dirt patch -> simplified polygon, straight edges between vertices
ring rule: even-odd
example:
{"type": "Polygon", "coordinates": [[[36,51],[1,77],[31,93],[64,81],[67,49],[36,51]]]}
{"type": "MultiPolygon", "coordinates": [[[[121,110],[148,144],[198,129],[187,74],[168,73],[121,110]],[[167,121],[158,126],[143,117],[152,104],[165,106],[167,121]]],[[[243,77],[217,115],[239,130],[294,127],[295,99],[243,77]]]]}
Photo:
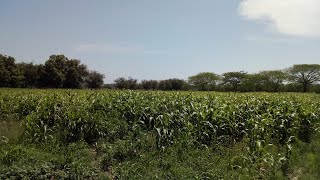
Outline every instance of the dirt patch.
{"type": "Polygon", "coordinates": [[[16,139],[22,134],[23,130],[23,129],[20,122],[18,121],[13,120],[11,121],[2,121],[4,120],[0,121],[0,137],[5,137],[9,139],[9,140],[13,140],[16,139]]]}
{"type": "Polygon", "coordinates": [[[301,176],[303,172],[303,168],[299,168],[292,173],[288,175],[289,180],[298,180],[301,176]]]}

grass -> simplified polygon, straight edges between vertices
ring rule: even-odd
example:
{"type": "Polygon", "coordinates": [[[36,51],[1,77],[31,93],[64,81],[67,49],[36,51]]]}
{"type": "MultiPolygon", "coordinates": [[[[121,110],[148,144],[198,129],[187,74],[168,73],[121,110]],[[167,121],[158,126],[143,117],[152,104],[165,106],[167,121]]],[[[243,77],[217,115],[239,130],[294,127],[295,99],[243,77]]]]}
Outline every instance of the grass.
{"type": "Polygon", "coordinates": [[[319,172],[320,166],[320,137],[318,134],[309,144],[302,142],[297,142],[295,145],[292,157],[291,164],[291,168],[289,173],[289,177],[294,177],[305,180],[314,179],[320,179],[320,170],[319,172]]]}

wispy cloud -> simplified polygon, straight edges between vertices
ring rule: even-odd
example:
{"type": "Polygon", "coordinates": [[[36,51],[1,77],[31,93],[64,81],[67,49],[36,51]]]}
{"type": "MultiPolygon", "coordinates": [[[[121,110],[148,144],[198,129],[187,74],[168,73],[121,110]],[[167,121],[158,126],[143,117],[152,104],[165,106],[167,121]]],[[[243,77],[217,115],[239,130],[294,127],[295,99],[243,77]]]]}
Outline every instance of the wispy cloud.
{"type": "Polygon", "coordinates": [[[259,42],[276,43],[291,43],[295,40],[291,38],[275,37],[264,36],[256,35],[249,35],[245,37],[247,39],[245,40],[259,42]]]}
{"type": "Polygon", "coordinates": [[[163,53],[164,51],[149,49],[143,48],[145,47],[135,45],[131,45],[127,43],[89,43],[85,44],[81,44],[74,47],[74,50],[79,53],[93,53],[112,54],[156,54],[163,53]]]}
{"type": "Polygon", "coordinates": [[[319,19],[320,15],[320,0],[242,0],[239,7],[240,14],[250,20],[254,20],[262,22],[268,24],[271,29],[284,34],[288,35],[310,37],[320,37],[320,23],[319,19]]]}

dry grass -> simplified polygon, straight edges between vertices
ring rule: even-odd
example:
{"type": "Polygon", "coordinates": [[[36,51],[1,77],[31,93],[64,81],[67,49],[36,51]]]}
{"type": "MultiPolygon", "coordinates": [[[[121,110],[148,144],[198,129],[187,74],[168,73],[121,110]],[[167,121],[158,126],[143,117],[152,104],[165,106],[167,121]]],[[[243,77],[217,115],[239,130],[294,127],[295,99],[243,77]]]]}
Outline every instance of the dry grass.
{"type": "Polygon", "coordinates": [[[23,132],[23,128],[21,126],[20,122],[15,120],[6,120],[4,121],[0,121],[0,137],[4,136],[10,140],[14,140],[18,138],[22,133],[23,132]]]}

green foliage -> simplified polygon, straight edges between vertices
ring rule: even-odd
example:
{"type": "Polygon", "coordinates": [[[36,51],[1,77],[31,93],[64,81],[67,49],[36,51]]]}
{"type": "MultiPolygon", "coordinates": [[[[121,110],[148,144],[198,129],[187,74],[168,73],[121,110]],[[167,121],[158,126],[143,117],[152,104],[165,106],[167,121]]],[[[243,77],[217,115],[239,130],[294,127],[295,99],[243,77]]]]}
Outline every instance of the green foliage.
{"type": "Polygon", "coordinates": [[[51,55],[44,65],[36,65],[32,63],[20,63],[16,64],[14,58],[9,56],[4,56],[0,54],[0,87],[17,87],[40,88],[82,88],[86,87],[91,88],[102,88],[104,75],[99,73],[95,71],[88,71],[87,66],[83,64],[81,64],[80,60],[74,59],[69,59],[63,55],[51,55]]]}
{"type": "Polygon", "coordinates": [[[125,89],[136,90],[136,89],[169,91],[188,90],[210,91],[257,92],[305,92],[309,91],[319,93],[318,84],[320,80],[320,64],[298,64],[284,70],[277,70],[265,71],[250,74],[243,71],[223,73],[221,76],[210,72],[202,72],[188,78],[188,83],[182,79],[173,78],[162,80],[143,80],[139,83],[137,79],[131,78],[119,78],[115,80],[113,84],[104,85],[104,75],[96,71],[89,71],[86,65],[81,64],[80,60],[74,59],[69,59],[63,55],[52,55],[46,60],[44,64],[22,63],[16,63],[13,57],[0,54],[0,87],[10,87],[17,88],[21,87],[32,88],[53,88],[80,89],[85,88],[96,89],[100,88],[121,89],[125,89]]]}
{"type": "Polygon", "coordinates": [[[136,89],[137,87],[137,79],[134,79],[130,77],[130,78],[127,79],[123,78],[119,78],[114,81],[115,83],[116,88],[121,89],[136,89]]]}
{"type": "Polygon", "coordinates": [[[8,145],[0,147],[0,178],[3,179],[76,179],[82,179],[93,178],[97,179],[100,175],[101,171],[98,165],[92,164],[93,157],[90,151],[85,144],[81,143],[71,144],[67,146],[58,148],[53,146],[45,147],[39,147],[28,145],[8,145]]]}
{"type": "Polygon", "coordinates": [[[289,79],[294,82],[300,83],[303,87],[303,92],[307,92],[309,89],[310,85],[316,82],[319,82],[320,80],[320,65],[318,64],[299,64],[291,67],[287,70],[289,74],[289,79]]]}
{"type": "Polygon", "coordinates": [[[34,63],[19,63],[17,65],[21,71],[23,76],[23,78],[21,82],[21,87],[25,87],[29,88],[34,87],[38,87],[40,86],[39,81],[41,73],[43,66],[32,64],[34,63]]]}
{"type": "Polygon", "coordinates": [[[279,91],[280,88],[283,83],[287,78],[287,74],[283,71],[279,70],[275,70],[271,71],[263,71],[259,73],[263,78],[265,81],[265,85],[271,87],[272,91],[275,92],[279,91]]]}
{"type": "Polygon", "coordinates": [[[266,84],[266,80],[265,76],[259,73],[257,74],[248,74],[242,79],[242,83],[240,85],[239,90],[243,92],[258,91],[266,91],[268,89],[266,84]]]}
{"type": "Polygon", "coordinates": [[[103,79],[105,76],[102,74],[96,71],[90,71],[86,79],[86,85],[88,88],[97,89],[102,87],[104,82],[103,79]]]}
{"type": "Polygon", "coordinates": [[[197,87],[198,90],[203,90],[201,91],[208,90],[213,90],[215,85],[217,84],[217,82],[220,78],[219,76],[213,73],[208,72],[204,72],[196,75],[192,76],[188,78],[188,82],[192,85],[196,87],[197,87]]]}
{"type": "MultiPolygon", "coordinates": [[[[3,133],[0,142],[0,160],[1,178],[18,177],[50,178],[54,177],[74,179],[92,177],[99,177],[127,179],[147,177],[164,179],[168,178],[172,179],[187,178],[200,179],[204,178],[249,179],[267,178],[271,179],[289,177],[297,161],[297,144],[304,144],[307,149],[309,144],[315,143],[314,138],[318,136],[320,113],[320,97],[316,94],[307,94],[289,93],[283,94],[261,93],[206,93],[142,91],[112,91],[64,90],[16,90],[0,89],[0,116],[2,121],[11,121],[15,120],[21,123],[23,129],[18,136],[9,136],[3,133]],[[34,166],[23,166],[28,162],[34,162],[34,166]]],[[[310,159],[312,168],[316,170],[316,162],[318,155],[305,154],[310,159]]],[[[16,125],[11,128],[17,129],[16,125]]]]}
{"type": "Polygon", "coordinates": [[[183,90],[186,86],[187,85],[185,81],[180,79],[175,78],[173,79],[168,79],[159,81],[158,88],[158,89],[163,90],[183,90]]]}
{"type": "Polygon", "coordinates": [[[238,91],[241,84],[246,77],[248,73],[241,71],[238,72],[227,72],[222,74],[223,78],[222,79],[223,83],[226,87],[228,90],[233,91],[238,91]]]}
{"type": "Polygon", "coordinates": [[[141,83],[140,82],[142,88],[146,90],[154,90],[158,88],[158,81],[154,80],[142,80],[141,83]]]}
{"type": "Polygon", "coordinates": [[[0,87],[19,87],[20,85],[20,83],[23,78],[23,77],[20,70],[15,63],[15,59],[13,57],[9,56],[5,56],[0,54],[0,87]]]}
{"type": "Polygon", "coordinates": [[[88,75],[90,75],[89,79],[92,80],[92,76],[96,75],[96,71],[95,73],[89,73],[86,66],[81,64],[79,60],[73,59],[69,60],[68,58],[63,55],[51,55],[49,59],[45,62],[44,66],[44,70],[42,74],[40,79],[42,88],[43,87],[64,88],[80,88],[83,86],[85,79],[88,75]]]}

